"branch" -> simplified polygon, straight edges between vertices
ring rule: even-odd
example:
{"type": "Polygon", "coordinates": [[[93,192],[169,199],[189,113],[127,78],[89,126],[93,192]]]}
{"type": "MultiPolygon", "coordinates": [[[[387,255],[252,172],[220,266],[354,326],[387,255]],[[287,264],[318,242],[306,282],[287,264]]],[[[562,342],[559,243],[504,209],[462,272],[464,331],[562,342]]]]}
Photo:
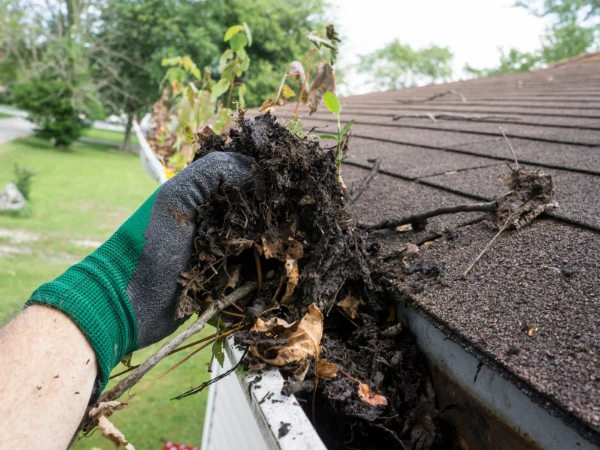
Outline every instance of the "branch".
{"type": "Polygon", "coordinates": [[[403,113],[393,116],[394,121],[406,118],[428,118],[435,122],[441,119],[456,120],[475,121],[498,120],[521,120],[521,118],[517,116],[501,116],[495,115],[473,114],[447,113],[440,113],[438,114],[427,112],[422,113],[417,112],[413,113],[403,113]]]}
{"type": "Polygon", "coordinates": [[[159,362],[190,337],[203,329],[207,322],[224,309],[241,299],[250,293],[257,289],[257,282],[248,282],[234,291],[229,295],[222,299],[214,301],[198,318],[193,324],[184,331],[164,344],[159,350],[140,365],[132,374],[125,378],[110,390],[104,393],[99,399],[97,403],[100,403],[114,400],[118,398],[125,392],[134,385],[150,370],[159,362]]]}
{"type": "Polygon", "coordinates": [[[453,95],[459,97],[465,104],[467,101],[464,95],[453,89],[449,90],[445,91],[433,95],[424,99],[406,99],[408,100],[397,99],[397,101],[404,104],[421,103],[427,102],[444,96],[453,95]]]}
{"type": "Polygon", "coordinates": [[[350,205],[354,204],[362,194],[368,187],[371,181],[374,179],[378,172],[382,161],[382,159],[378,157],[373,160],[368,161],[373,163],[371,171],[368,176],[363,179],[357,189],[353,191],[350,197],[349,202],[350,205]]]}
{"type": "Polygon", "coordinates": [[[421,229],[428,219],[435,216],[465,212],[494,212],[498,209],[496,201],[491,202],[467,204],[461,204],[453,206],[444,207],[415,214],[399,219],[390,219],[374,224],[369,224],[361,222],[357,222],[357,227],[369,231],[387,229],[392,229],[402,225],[413,224],[413,228],[421,229]]]}

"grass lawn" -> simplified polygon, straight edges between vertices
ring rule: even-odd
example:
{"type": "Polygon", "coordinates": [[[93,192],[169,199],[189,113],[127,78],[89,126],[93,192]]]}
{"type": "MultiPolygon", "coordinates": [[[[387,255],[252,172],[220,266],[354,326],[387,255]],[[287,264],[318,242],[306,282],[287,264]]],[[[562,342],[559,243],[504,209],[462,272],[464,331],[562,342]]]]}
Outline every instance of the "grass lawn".
{"type": "Polygon", "coordinates": [[[7,114],[3,112],[0,112],[0,119],[14,117],[10,114],[7,114]]]}
{"type": "MultiPolygon", "coordinates": [[[[0,326],[16,315],[32,291],[41,284],[52,279],[93,250],[96,244],[107,239],[130,214],[158,187],[144,172],[137,156],[112,151],[105,146],[77,143],[68,151],[57,150],[40,138],[30,137],[0,145],[0,188],[12,180],[14,163],[33,168],[37,173],[32,185],[30,209],[24,214],[14,216],[0,215],[0,326]],[[73,240],[86,240],[86,247],[73,240]]],[[[142,449],[158,449],[162,447],[161,438],[194,445],[200,445],[206,398],[206,392],[180,401],[169,401],[173,396],[201,383],[207,379],[206,362],[210,355],[210,349],[197,355],[135,398],[127,409],[115,414],[115,422],[136,447],[142,449]]],[[[75,448],[79,450],[97,448],[109,450],[115,447],[95,434],[92,438],[80,441],[75,448]]],[[[186,355],[189,349],[171,357],[142,380],[143,385],[186,355]]],[[[133,362],[137,364],[161,345],[156,344],[133,355],[133,362]]],[[[114,372],[123,371],[121,364],[114,372]]]]}
{"type": "MultiPolygon", "coordinates": [[[[83,131],[82,136],[116,143],[117,144],[122,144],[124,138],[124,134],[123,132],[108,130],[104,130],[96,128],[88,128],[83,131]]],[[[136,145],[140,143],[139,142],[136,136],[132,131],[131,143],[136,145]]]]}

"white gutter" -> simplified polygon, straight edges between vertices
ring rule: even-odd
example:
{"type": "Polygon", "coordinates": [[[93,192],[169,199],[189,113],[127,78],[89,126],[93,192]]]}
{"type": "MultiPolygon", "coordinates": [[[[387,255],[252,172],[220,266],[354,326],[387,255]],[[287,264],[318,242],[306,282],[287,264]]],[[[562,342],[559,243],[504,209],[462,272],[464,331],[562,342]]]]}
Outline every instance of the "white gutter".
{"type": "Polygon", "coordinates": [[[156,181],[161,184],[167,181],[166,173],[163,166],[157,157],[151,149],[145,137],[145,136],[138,123],[134,119],[133,123],[133,127],[139,142],[141,148],[140,153],[140,157],[141,163],[144,169],[149,176],[156,181]]]}

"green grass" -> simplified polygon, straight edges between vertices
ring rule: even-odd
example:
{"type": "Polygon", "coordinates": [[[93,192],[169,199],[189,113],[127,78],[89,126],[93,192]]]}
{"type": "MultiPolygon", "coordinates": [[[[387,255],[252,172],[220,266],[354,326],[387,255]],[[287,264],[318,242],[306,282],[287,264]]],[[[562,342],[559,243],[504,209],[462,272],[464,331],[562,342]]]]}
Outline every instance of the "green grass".
{"type": "MultiPolygon", "coordinates": [[[[124,137],[124,133],[119,131],[105,130],[94,128],[88,128],[83,131],[82,136],[116,143],[117,144],[122,144],[124,137]]],[[[131,139],[131,143],[136,145],[140,143],[139,142],[136,136],[132,133],[131,139]]]]}
{"type": "Polygon", "coordinates": [[[14,116],[13,115],[4,113],[5,112],[0,112],[0,119],[6,118],[10,118],[14,116]]]}
{"type": "MultiPolygon", "coordinates": [[[[14,163],[31,167],[37,172],[32,185],[30,206],[26,214],[14,215],[0,215],[0,230],[33,234],[36,240],[25,238],[23,242],[16,242],[14,238],[0,236],[0,326],[16,315],[29,295],[41,284],[54,278],[94,249],[73,244],[73,239],[84,239],[103,242],[128,218],[158,186],[143,171],[138,157],[110,150],[105,146],[77,143],[68,151],[57,150],[40,138],[30,137],[0,145],[0,187],[12,180],[14,163]]],[[[211,353],[207,348],[135,398],[126,410],[116,413],[113,420],[138,449],[160,449],[161,438],[195,445],[200,445],[206,399],[206,392],[180,401],[169,401],[172,397],[200,384],[208,378],[205,364],[211,353]]],[[[75,448],[79,450],[98,448],[108,450],[115,447],[97,435],[79,442],[75,448]]],[[[189,349],[171,357],[142,380],[143,385],[186,355],[189,349]]],[[[138,363],[157,349],[160,343],[134,354],[134,363],[138,363]]],[[[123,370],[121,364],[115,371],[123,370]]]]}

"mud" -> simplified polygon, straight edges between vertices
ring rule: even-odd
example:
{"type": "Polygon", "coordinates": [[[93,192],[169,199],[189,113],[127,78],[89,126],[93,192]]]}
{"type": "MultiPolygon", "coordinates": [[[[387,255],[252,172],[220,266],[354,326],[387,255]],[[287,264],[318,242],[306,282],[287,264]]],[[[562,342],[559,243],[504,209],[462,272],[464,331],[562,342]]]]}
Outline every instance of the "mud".
{"type": "MultiPolygon", "coordinates": [[[[324,316],[320,358],[337,365],[337,374],[332,378],[316,377],[314,358],[299,374],[298,367],[285,366],[280,370],[288,380],[285,393],[296,395],[328,448],[380,449],[385,448],[451,448],[452,437],[442,431],[435,406],[435,398],[424,356],[420,354],[410,334],[396,326],[394,300],[384,274],[373,270],[370,259],[377,251],[377,244],[367,247],[346,208],[347,194],[338,182],[333,149],[322,149],[316,142],[294,136],[267,113],[252,121],[239,117],[237,129],[231,130],[227,138],[204,132],[197,136],[197,159],[213,151],[235,152],[252,157],[254,178],[246,185],[239,188],[224,185],[214,202],[199,206],[195,252],[188,272],[182,274],[180,282],[183,287],[179,312],[182,317],[200,311],[209,302],[248,280],[259,280],[260,290],[237,303],[243,310],[230,309],[231,315],[223,314],[220,319],[226,323],[249,324],[245,329],[236,333],[237,344],[264,349],[285,344],[287,339],[267,337],[248,330],[258,317],[265,321],[277,317],[290,323],[302,318],[311,304],[315,304],[324,316]],[[378,398],[386,401],[372,404],[358,396],[359,385],[378,398]]],[[[409,270],[424,277],[437,277],[439,268],[413,265],[409,270]]],[[[249,370],[262,370],[266,364],[249,353],[245,362],[249,370]]]]}

